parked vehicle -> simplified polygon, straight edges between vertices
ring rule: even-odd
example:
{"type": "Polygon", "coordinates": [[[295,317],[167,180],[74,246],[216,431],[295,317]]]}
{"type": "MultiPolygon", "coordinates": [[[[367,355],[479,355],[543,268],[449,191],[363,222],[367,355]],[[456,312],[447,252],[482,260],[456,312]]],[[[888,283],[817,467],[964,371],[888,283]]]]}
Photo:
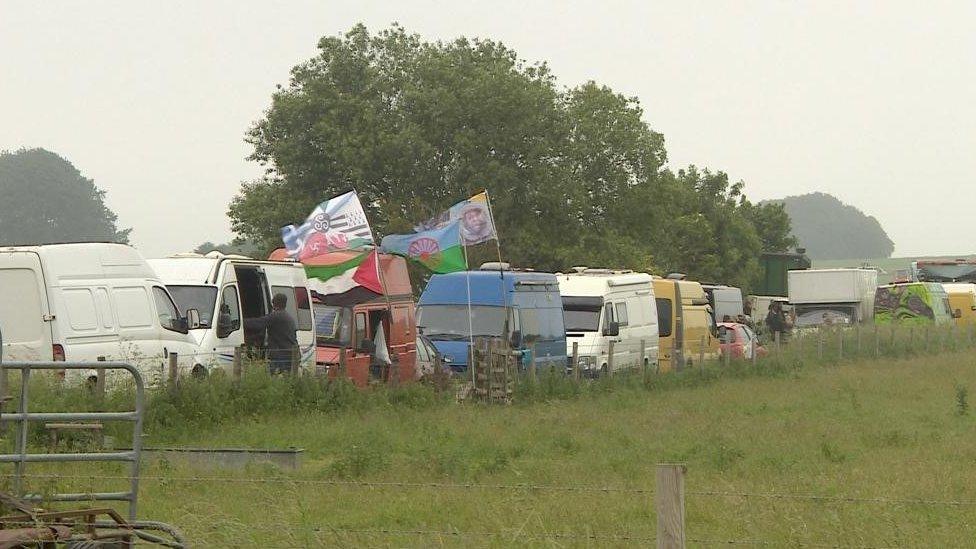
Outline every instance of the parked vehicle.
{"type": "Polygon", "coordinates": [[[485,263],[480,269],[432,276],[419,300],[417,317],[418,329],[432,341],[455,372],[463,372],[467,370],[470,341],[472,337],[483,336],[508,338],[515,350],[530,351],[537,367],[565,367],[567,356],[562,304],[556,275],[548,273],[513,270],[506,264],[485,263]]]}
{"type": "Polygon", "coordinates": [[[900,323],[925,324],[945,324],[953,322],[953,316],[945,290],[941,284],[932,282],[912,282],[879,286],[876,293],[875,304],[875,322],[879,324],[900,323]]]}
{"type": "Polygon", "coordinates": [[[271,299],[274,294],[281,293],[288,297],[287,308],[296,325],[301,367],[310,371],[314,358],[314,328],[312,320],[310,297],[302,265],[291,262],[261,260],[235,255],[225,255],[218,252],[205,254],[185,253],[148,261],[172,294],[182,314],[191,309],[199,310],[199,323],[189,328],[199,350],[194,357],[193,371],[194,375],[205,375],[217,368],[230,369],[235,348],[245,344],[251,352],[263,353],[265,349],[264,332],[247,330],[244,320],[263,316],[271,312],[271,299]]]}
{"type": "Polygon", "coordinates": [[[656,363],[658,356],[658,321],[651,275],[646,274],[605,269],[581,269],[574,273],[557,275],[563,307],[566,330],[567,355],[572,356],[574,343],[578,350],[578,361],[581,371],[591,374],[608,371],[609,343],[614,341],[613,370],[640,366],[643,355],[644,365],[656,363]],[[643,341],[644,353],[640,352],[643,341]]]}
{"type": "Polygon", "coordinates": [[[909,273],[910,281],[923,282],[962,283],[976,283],[976,259],[957,259],[953,261],[939,260],[921,260],[912,263],[909,273]]]}
{"type": "Polygon", "coordinates": [[[875,292],[877,285],[877,269],[814,269],[789,271],[789,299],[796,315],[795,328],[814,328],[821,325],[851,325],[869,321],[874,315],[875,292]]]}
{"type": "Polygon", "coordinates": [[[744,304],[745,314],[752,320],[757,332],[762,333],[765,328],[765,319],[773,302],[779,303],[788,317],[792,318],[793,309],[786,297],[771,296],[749,295],[746,299],[744,304]]]}
{"type": "Polygon", "coordinates": [[[723,321],[727,317],[733,320],[737,319],[740,315],[744,315],[744,304],[742,292],[740,288],[725,285],[703,284],[702,285],[713,313],[713,318],[716,324],[723,321]]]}
{"type": "Polygon", "coordinates": [[[766,356],[768,352],[760,343],[758,337],[752,329],[743,324],[727,322],[717,324],[718,335],[722,355],[729,354],[731,358],[752,360],[754,353],[757,358],[766,356]]]}
{"type": "Polygon", "coordinates": [[[688,366],[693,365],[700,355],[705,360],[717,357],[719,348],[714,320],[706,295],[700,283],[684,280],[654,277],[653,283],[659,327],[659,348],[658,355],[659,371],[666,372],[676,368],[680,365],[688,366]]]}
{"type": "Polygon", "coordinates": [[[970,283],[943,283],[943,288],[946,290],[951,311],[957,325],[964,326],[976,324],[976,284],[970,283]]]}
{"type": "Polygon", "coordinates": [[[438,370],[451,369],[445,367],[442,356],[433,343],[425,336],[418,334],[416,339],[417,359],[417,364],[415,376],[416,379],[422,379],[432,377],[438,370]]]}
{"type": "MultiPolygon", "coordinates": [[[[137,250],[126,245],[106,243],[76,243],[49,245],[0,248],[0,328],[3,338],[3,356],[5,360],[94,362],[119,360],[129,362],[140,369],[150,383],[160,382],[167,367],[169,353],[176,351],[181,369],[187,369],[196,348],[193,338],[188,335],[186,313],[194,320],[199,316],[197,311],[179,311],[163,283],[137,250]]],[[[67,374],[69,378],[94,375],[95,371],[71,370],[67,374]]]]}
{"type": "MultiPolygon", "coordinates": [[[[327,371],[330,377],[337,376],[344,361],[345,374],[356,386],[366,387],[370,380],[409,382],[417,378],[416,311],[405,258],[379,253],[378,267],[385,296],[358,285],[336,287],[333,281],[322,283],[314,279],[307,281],[312,290],[316,335],[316,368],[327,371]]],[[[334,265],[348,261],[359,254],[352,252],[334,252],[303,260],[307,267],[334,265]]],[[[271,257],[284,257],[284,250],[278,250],[271,257]]]]}
{"type": "Polygon", "coordinates": [[[799,248],[794,252],[779,253],[775,252],[763,253],[760,258],[760,265],[762,276],[759,284],[755,289],[758,295],[784,297],[788,296],[788,273],[794,270],[810,269],[812,265],[811,260],[805,254],[805,249],[799,248]]]}

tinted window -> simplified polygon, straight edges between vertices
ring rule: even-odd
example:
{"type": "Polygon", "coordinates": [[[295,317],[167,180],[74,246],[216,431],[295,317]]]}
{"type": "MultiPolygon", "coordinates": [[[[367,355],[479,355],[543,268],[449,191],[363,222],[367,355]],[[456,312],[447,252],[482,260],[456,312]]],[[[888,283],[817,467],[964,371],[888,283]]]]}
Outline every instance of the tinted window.
{"type": "Polygon", "coordinates": [[[341,307],[316,304],[314,308],[316,339],[318,343],[345,346],[350,344],[350,323],[352,315],[350,310],[341,307]]]}
{"type": "Polygon", "coordinates": [[[672,333],[672,321],[673,313],[671,300],[664,298],[656,298],[656,303],[658,316],[659,336],[662,337],[669,337],[672,333]]]}
{"type": "Polygon", "coordinates": [[[311,306],[308,291],[305,287],[295,287],[294,292],[294,296],[297,309],[297,329],[301,331],[308,331],[312,330],[312,319],[311,306]]]}
{"type": "Polygon", "coordinates": [[[584,331],[595,332],[599,330],[600,315],[603,304],[602,298],[562,296],[564,312],[565,326],[565,331],[570,332],[577,332],[584,331]]]}
{"type": "MultiPolygon", "coordinates": [[[[476,305],[470,306],[470,318],[468,305],[425,305],[417,308],[417,325],[423,328],[423,334],[429,338],[436,341],[468,339],[472,334],[473,329],[473,336],[487,336],[502,337],[505,326],[506,309],[502,307],[476,305]]],[[[523,323],[523,333],[527,333],[523,323]]]]}
{"type": "Polygon", "coordinates": [[[272,286],[271,289],[272,296],[279,294],[284,295],[287,299],[287,301],[285,309],[294,321],[297,329],[299,323],[298,312],[295,297],[295,292],[292,287],[282,286],[272,286]]]}
{"type": "Polygon", "coordinates": [[[618,303],[615,305],[616,319],[620,327],[628,326],[628,314],[627,307],[626,303],[618,303]]]}
{"type": "Polygon", "coordinates": [[[603,328],[605,330],[609,327],[610,323],[615,322],[615,319],[613,306],[611,303],[607,303],[604,308],[603,328]]]}
{"type": "Polygon", "coordinates": [[[235,286],[230,285],[225,287],[222,292],[218,315],[218,326],[222,334],[228,334],[240,328],[241,324],[241,313],[238,295],[235,286]]]}
{"type": "Polygon", "coordinates": [[[170,330],[178,331],[180,324],[180,316],[178,310],[170,297],[165,290],[159,287],[153,287],[153,295],[155,302],[159,321],[163,328],[170,330]]]}
{"type": "Polygon", "coordinates": [[[418,360],[426,362],[430,362],[431,360],[426,345],[419,338],[416,342],[416,348],[417,356],[418,360]]]}
{"type": "Polygon", "coordinates": [[[356,337],[355,342],[357,346],[368,339],[367,328],[367,319],[365,313],[357,313],[355,316],[355,327],[356,337]]]}

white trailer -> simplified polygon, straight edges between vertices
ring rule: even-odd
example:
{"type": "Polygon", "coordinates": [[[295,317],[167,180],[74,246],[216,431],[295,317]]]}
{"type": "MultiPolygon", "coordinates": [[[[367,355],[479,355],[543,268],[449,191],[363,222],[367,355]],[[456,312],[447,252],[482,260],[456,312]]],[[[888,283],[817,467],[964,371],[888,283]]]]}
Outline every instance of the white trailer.
{"type": "Polygon", "coordinates": [[[789,302],[793,305],[797,319],[796,324],[799,328],[817,326],[823,324],[840,324],[844,325],[867,322],[873,319],[875,294],[877,288],[878,272],[874,269],[812,269],[810,270],[792,270],[788,272],[788,286],[789,302]]]}

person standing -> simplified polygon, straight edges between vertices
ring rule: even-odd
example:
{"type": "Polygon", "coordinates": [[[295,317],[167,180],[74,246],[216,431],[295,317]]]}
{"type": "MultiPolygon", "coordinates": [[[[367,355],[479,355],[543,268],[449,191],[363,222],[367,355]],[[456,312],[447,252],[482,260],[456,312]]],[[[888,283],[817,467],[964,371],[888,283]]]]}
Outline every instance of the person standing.
{"type": "Polygon", "coordinates": [[[781,303],[777,302],[773,302],[769,309],[766,319],[765,318],[766,325],[774,341],[778,340],[776,333],[780,333],[780,341],[782,341],[783,335],[787,328],[787,321],[781,303]]]}
{"type": "Polygon", "coordinates": [[[245,328],[253,331],[266,330],[267,334],[266,338],[270,371],[271,375],[290,372],[293,350],[297,345],[296,325],[294,319],[286,310],[288,298],[285,294],[277,293],[272,298],[272,312],[261,317],[245,319],[245,328]]]}

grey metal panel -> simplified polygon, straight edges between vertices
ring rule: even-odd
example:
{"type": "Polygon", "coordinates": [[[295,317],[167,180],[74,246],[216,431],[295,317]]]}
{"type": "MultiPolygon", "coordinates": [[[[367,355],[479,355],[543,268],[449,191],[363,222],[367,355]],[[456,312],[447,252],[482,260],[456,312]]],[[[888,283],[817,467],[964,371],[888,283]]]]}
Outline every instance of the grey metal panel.
{"type": "Polygon", "coordinates": [[[103,461],[107,462],[124,461],[133,461],[137,458],[135,452],[103,452],[101,453],[70,453],[38,454],[0,454],[0,463],[16,463],[21,461],[26,462],[43,463],[60,462],[92,462],[103,461]]]}

